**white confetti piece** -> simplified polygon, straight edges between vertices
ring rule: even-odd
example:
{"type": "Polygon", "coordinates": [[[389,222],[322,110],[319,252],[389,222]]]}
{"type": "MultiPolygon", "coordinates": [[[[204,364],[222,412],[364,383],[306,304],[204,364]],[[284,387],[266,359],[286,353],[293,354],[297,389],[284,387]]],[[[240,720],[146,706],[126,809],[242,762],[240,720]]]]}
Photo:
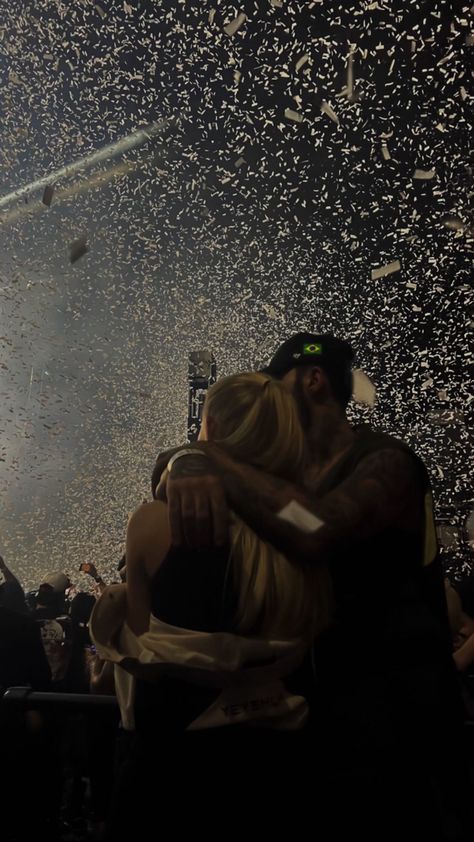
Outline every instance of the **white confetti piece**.
{"type": "Polygon", "coordinates": [[[426,170],[420,169],[415,169],[414,176],[413,174],[413,179],[418,180],[430,180],[434,178],[436,174],[435,169],[426,170]]]}
{"type": "Polygon", "coordinates": [[[397,272],[401,270],[401,264],[399,260],[395,260],[390,263],[372,270],[371,273],[371,279],[375,280],[397,272]]]}
{"type": "Polygon", "coordinates": [[[286,108],[284,114],[285,118],[289,120],[291,120],[295,122],[301,122],[303,121],[303,117],[300,113],[289,108],[286,108]]]}
{"type": "Polygon", "coordinates": [[[224,26],[224,31],[227,35],[232,36],[241,28],[247,19],[246,13],[239,13],[235,19],[229,23],[224,26]]]}
{"type": "Polygon", "coordinates": [[[52,185],[47,185],[44,190],[43,196],[42,200],[43,204],[49,207],[51,204],[53,198],[54,192],[54,186],[52,185]]]}
{"type": "Polygon", "coordinates": [[[291,500],[286,506],[277,513],[277,517],[290,523],[305,533],[314,533],[324,526],[325,523],[295,500],[291,500]]]}
{"type": "Polygon", "coordinates": [[[339,125],[339,119],[336,113],[330,105],[324,100],[321,105],[321,111],[331,118],[330,119],[338,125],[339,125]]]}
{"type": "Polygon", "coordinates": [[[86,236],[82,236],[71,243],[70,248],[70,260],[71,264],[76,262],[83,256],[88,252],[87,240],[86,236]]]}
{"type": "Polygon", "coordinates": [[[13,69],[9,69],[9,75],[8,77],[10,82],[17,85],[22,85],[23,83],[22,79],[19,76],[13,69]]]}
{"type": "Polygon", "coordinates": [[[297,61],[295,66],[295,70],[298,71],[309,61],[310,56],[307,54],[305,54],[297,61]]]}
{"type": "Polygon", "coordinates": [[[452,230],[459,231],[465,228],[464,224],[460,218],[455,216],[447,216],[442,220],[444,225],[448,228],[452,230]]]}
{"type": "Polygon", "coordinates": [[[455,53],[453,52],[449,52],[444,58],[437,62],[437,66],[441,66],[445,64],[455,57],[455,53]]]}
{"type": "Polygon", "coordinates": [[[364,404],[373,407],[375,403],[376,395],[376,390],[375,386],[369,377],[364,372],[362,369],[354,369],[352,372],[353,381],[352,392],[352,399],[357,403],[364,404]]]}
{"type": "Polygon", "coordinates": [[[356,45],[354,43],[351,47],[351,52],[349,53],[347,67],[347,75],[346,84],[338,97],[346,97],[351,102],[358,101],[359,98],[358,93],[354,93],[354,70],[353,66],[354,62],[354,50],[356,45]]]}

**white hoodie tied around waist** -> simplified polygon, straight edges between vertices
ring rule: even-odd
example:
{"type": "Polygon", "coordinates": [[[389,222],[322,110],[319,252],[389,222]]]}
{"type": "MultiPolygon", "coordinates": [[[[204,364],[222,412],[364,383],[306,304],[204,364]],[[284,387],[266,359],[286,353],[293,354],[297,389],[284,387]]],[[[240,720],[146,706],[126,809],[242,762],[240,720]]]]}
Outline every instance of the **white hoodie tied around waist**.
{"type": "Polygon", "coordinates": [[[282,730],[298,730],[304,726],[308,717],[308,705],[305,698],[288,693],[282,681],[301,664],[307,647],[301,640],[277,641],[245,637],[229,633],[209,633],[174,627],[151,616],[149,630],[140,636],[135,635],[126,623],[126,584],[107,587],[94,607],[89,626],[90,635],[101,658],[114,663],[116,693],[121,712],[122,726],[127,730],[134,731],[134,707],[135,683],[138,678],[157,685],[161,679],[172,677],[221,691],[217,699],[185,729],[196,730],[239,724],[282,730]]]}

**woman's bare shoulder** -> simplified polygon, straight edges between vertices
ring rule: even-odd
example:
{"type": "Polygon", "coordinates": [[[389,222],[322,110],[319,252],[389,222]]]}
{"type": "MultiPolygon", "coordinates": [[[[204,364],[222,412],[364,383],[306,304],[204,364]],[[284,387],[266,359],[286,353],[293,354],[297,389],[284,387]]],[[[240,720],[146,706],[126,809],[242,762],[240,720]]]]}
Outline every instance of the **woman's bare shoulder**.
{"type": "Polygon", "coordinates": [[[161,537],[166,540],[169,536],[168,509],[166,502],[161,501],[155,501],[143,504],[137,508],[131,517],[128,526],[128,535],[137,538],[141,536],[146,539],[154,537],[161,537]]]}

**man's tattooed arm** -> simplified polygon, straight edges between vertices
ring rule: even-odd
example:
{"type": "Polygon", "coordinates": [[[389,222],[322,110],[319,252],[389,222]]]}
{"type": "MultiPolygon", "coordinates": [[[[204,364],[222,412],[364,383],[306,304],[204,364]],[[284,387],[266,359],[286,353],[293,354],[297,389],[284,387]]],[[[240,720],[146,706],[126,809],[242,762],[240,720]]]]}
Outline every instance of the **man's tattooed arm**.
{"type": "Polygon", "coordinates": [[[212,476],[223,486],[228,505],[263,539],[271,543],[290,559],[312,563],[325,562],[331,549],[348,541],[356,541],[377,533],[389,524],[397,521],[419,488],[419,476],[415,462],[407,453],[394,449],[381,450],[364,457],[350,476],[333,491],[318,499],[302,488],[248,465],[236,462],[212,443],[203,443],[208,456],[206,460],[198,456],[189,456],[177,461],[173,467],[173,478],[212,476]],[[312,532],[307,532],[277,515],[293,500],[323,523],[312,532]]]}
{"type": "Polygon", "coordinates": [[[307,500],[303,489],[285,480],[266,473],[245,463],[238,463],[212,442],[198,442],[193,445],[204,452],[204,458],[194,454],[178,459],[173,465],[170,478],[172,489],[168,483],[168,495],[170,499],[170,518],[174,535],[185,531],[190,537],[193,533],[193,520],[204,523],[210,509],[214,522],[214,535],[228,536],[228,508],[232,510],[257,532],[261,538],[273,542],[281,551],[292,552],[301,534],[293,526],[277,517],[276,513],[292,500],[307,500]],[[175,489],[180,488],[180,501],[172,498],[175,489]]]}

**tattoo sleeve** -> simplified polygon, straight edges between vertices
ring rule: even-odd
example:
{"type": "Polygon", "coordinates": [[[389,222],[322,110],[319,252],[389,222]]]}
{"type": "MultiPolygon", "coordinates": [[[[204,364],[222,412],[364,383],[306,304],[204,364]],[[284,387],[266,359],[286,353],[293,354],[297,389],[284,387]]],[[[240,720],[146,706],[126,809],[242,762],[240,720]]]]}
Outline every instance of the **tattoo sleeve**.
{"type": "MultiPolygon", "coordinates": [[[[321,563],[328,560],[328,553],[338,545],[363,539],[381,530],[396,519],[412,498],[413,490],[418,488],[419,478],[415,462],[407,453],[394,449],[379,450],[363,458],[351,475],[336,488],[323,497],[316,498],[302,488],[247,465],[237,463],[214,446],[210,454],[224,487],[229,505],[261,538],[271,543],[291,560],[309,563],[321,563]],[[309,533],[278,517],[277,513],[294,500],[323,522],[321,528],[309,533]]],[[[191,457],[181,461],[191,463],[191,457]]]]}
{"type": "MultiPolygon", "coordinates": [[[[290,522],[278,517],[278,513],[293,500],[310,510],[311,506],[306,493],[303,488],[281,478],[264,472],[247,464],[237,462],[217,447],[213,445],[208,452],[215,472],[223,484],[229,507],[257,533],[261,539],[271,543],[291,560],[299,560],[305,552],[305,542],[307,535],[290,522]]],[[[200,465],[196,464],[194,469],[203,471],[202,460],[200,465]]],[[[182,465],[183,470],[191,469],[191,465],[182,465]]],[[[191,458],[181,461],[191,462],[191,458]]]]}

